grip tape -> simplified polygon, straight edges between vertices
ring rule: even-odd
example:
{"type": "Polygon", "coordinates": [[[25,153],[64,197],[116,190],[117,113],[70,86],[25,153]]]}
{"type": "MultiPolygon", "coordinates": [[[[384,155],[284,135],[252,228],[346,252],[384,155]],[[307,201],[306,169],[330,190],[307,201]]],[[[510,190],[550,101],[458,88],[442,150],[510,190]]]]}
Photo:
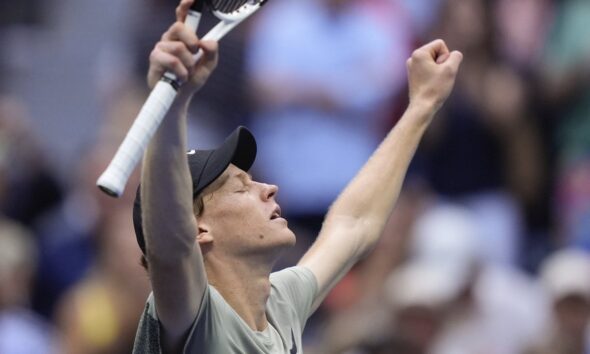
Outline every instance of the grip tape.
{"type": "Polygon", "coordinates": [[[169,82],[161,80],[156,84],[116,153],[112,161],[104,172],[99,178],[97,182],[98,187],[110,196],[119,197],[122,195],[127,181],[130,175],[142,157],[147,146],[172,104],[176,96],[176,90],[169,82]]]}

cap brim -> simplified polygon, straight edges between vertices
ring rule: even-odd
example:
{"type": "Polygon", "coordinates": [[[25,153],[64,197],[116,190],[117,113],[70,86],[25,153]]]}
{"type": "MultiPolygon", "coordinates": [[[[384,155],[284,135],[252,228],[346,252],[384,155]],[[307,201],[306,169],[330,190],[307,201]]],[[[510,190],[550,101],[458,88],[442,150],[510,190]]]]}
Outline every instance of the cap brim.
{"type": "Polygon", "coordinates": [[[208,186],[221,175],[230,164],[233,164],[244,171],[248,171],[252,165],[255,159],[257,149],[256,142],[252,134],[247,128],[240,126],[230,135],[229,135],[221,146],[214,150],[210,150],[203,154],[196,153],[188,156],[189,165],[193,179],[193,195],[195,196],[202,192],[202,190],[208,186]]]}

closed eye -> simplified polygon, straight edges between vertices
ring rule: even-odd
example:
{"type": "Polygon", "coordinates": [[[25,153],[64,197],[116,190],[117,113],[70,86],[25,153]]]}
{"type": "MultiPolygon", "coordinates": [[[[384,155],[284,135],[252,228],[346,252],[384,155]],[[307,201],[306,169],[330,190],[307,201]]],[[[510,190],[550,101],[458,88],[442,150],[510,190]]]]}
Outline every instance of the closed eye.
{"type": "Polygon", "coordinates": [[[243,173],[245,172],[240,172],[234,176],[234,189],[235,187],[234,193],[243,193],[248,192],[251,181],[249,174],[243,173]]]}

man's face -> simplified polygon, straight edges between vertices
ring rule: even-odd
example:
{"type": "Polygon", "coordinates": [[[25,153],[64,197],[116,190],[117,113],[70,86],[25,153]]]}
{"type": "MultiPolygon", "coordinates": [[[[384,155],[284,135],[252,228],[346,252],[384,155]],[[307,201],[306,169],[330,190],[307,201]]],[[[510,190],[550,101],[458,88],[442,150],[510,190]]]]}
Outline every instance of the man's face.
{"type": "Polygon", "coordinates": [[[289,228],[286,220],[280,216],[280,209],[275,199],[279,187],[253,181],[250,175],[234,165],[230,165],[214,184],[219,184],[213,193],[203,196],[204,211],[198,219],[199,226],[207,230],[213,237],[212,246],[216,251],[237,256],[256,254],[265,254],[272,250],[279,250],[295,244],[295,236],[289,228]]]}

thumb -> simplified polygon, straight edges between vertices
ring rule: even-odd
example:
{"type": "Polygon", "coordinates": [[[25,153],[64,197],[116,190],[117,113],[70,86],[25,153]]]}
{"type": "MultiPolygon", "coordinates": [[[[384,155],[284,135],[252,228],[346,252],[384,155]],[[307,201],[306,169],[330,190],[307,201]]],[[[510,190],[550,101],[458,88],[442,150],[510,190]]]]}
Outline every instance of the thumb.
{"type": "Polygon", "coordinates": [[[463,55],[461,52],[457,51],[452,51],[449,56],[445,63],[450,66],[457,71],[463,59],[463,55]]]}

